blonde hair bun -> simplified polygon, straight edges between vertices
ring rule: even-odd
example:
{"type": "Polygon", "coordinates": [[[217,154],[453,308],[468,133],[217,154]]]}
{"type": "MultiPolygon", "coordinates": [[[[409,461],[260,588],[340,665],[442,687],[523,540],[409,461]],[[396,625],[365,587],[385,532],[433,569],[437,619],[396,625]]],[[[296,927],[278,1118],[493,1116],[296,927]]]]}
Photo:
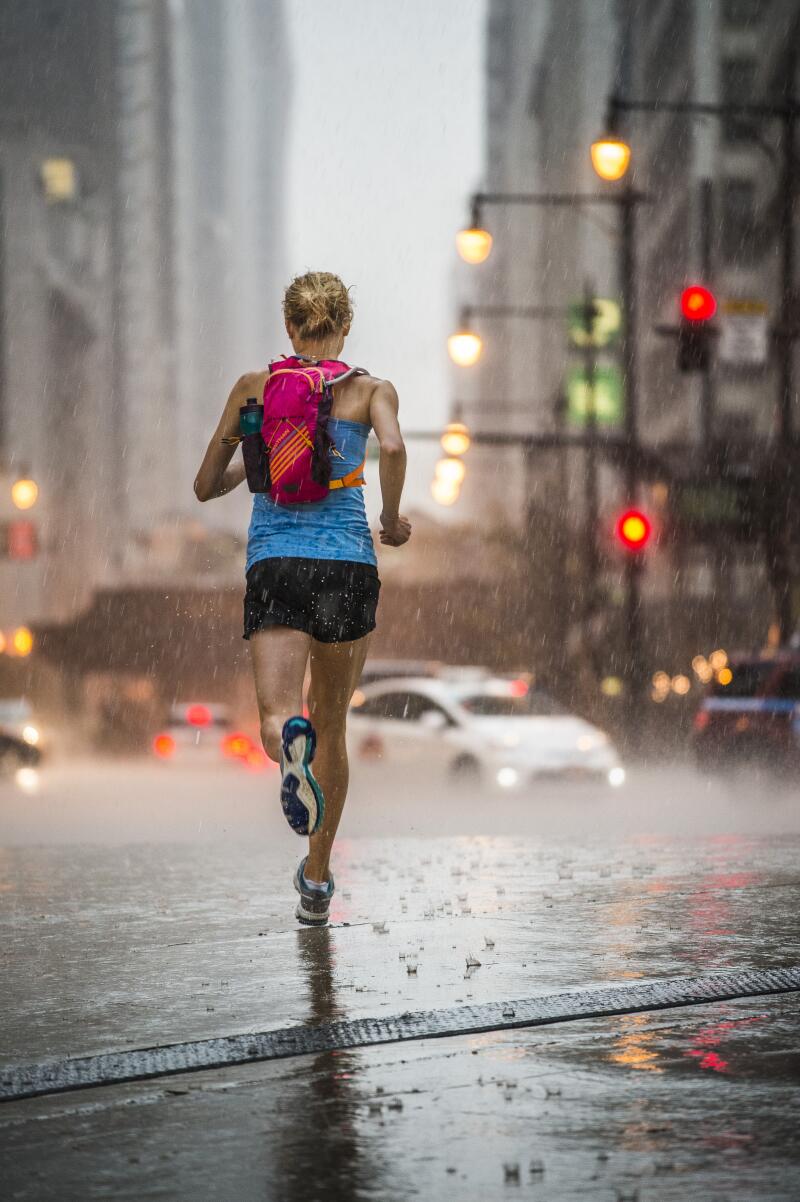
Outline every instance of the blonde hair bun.
{"type": "Polygon", "coordinates": [[[294,278],[284,293],[283,309],[285,321],[292,325],[301,339],[318,340],[342,331],[352,321],[353,311],[348,289],[339,277],[330,272],[309,272],[294,278]]]}

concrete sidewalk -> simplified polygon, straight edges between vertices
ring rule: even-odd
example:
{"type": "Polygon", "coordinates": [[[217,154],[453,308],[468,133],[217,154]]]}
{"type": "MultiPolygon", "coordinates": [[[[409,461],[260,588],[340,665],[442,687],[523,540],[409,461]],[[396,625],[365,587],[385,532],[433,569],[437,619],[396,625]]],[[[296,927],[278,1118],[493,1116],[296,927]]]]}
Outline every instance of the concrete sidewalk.
{"type": "MultiPolygon", "coordinates": [[[[736,836],[680,840],[666,837],[571,841],[475,837],[440,839],[344,840],[335,865],[340,886],[328,931],[297,930],[291,917],[294,901],[283,845],[272,853],[226,845],[20,848],[2,852],[2,1062],[6,1065],[229,1034],[529,996],[597,984],[800,963],[797,840],[736,836]]],[[[560,1027],[348,1050],[5,1104],[0,1110],[3,1178],[9,1198],[361,1199],[538,1197],[544,1199],[795,1199],[800,1193],[797,1137],[790,1113],[800,1100],[797,995],[569,1023],[560,1027]]]]}

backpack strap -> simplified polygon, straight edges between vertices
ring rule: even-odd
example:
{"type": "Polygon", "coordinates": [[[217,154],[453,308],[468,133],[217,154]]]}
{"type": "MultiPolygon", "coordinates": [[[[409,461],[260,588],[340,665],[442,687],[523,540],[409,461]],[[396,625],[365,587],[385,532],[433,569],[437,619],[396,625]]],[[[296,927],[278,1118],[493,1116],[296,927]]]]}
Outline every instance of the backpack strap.
{"type": "Polygon", "coordinates": [[[354,367],[350,367],[347,371],[327,381],[328,385],[335,385],[355,376],[364,375],[369,374],[366,368],[354,367]]]}
{"type": "Polygon", "coordinates": [[[363,473],[366,460],[363,460],[361,464],[343,477],[336,479],[331,479],[328,486],[330,490],[342,488],[364,486],[366,482],[363,473]]]}

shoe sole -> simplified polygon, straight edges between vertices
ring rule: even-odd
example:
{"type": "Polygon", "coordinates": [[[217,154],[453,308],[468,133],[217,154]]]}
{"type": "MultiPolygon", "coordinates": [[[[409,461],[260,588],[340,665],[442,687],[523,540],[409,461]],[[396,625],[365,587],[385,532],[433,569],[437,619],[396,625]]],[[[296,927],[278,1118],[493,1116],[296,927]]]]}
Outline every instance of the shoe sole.
{"type": "Polygon", "coordinates": [[[298,734],[284,745],[284,770],[280,796],[283,812],[290,826],[298,835],[305,836],[315,833],[321,825],[324,817],[324,796],[309,767],[315,748],[315,739],[303,734],[298,734]]]}
{"type": "Polygon", "coordinates": [[[329,913],[327,912],[323,915],[317,914],[313,914],[304,910],[301,902],[297,906],[295,912],[295,917],[301,924],[311,926],[321,926],[327,924],[329,920],[329,913]]]}

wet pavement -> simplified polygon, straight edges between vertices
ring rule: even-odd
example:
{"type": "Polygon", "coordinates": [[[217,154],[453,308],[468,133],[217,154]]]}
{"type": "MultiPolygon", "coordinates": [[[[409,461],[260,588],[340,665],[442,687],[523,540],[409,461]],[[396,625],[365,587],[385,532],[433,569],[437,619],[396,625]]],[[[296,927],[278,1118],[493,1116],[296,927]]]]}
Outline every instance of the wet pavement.
{"type": "MultiPolygon", "coordinates": [[[[386,814],[376,813],[372,795],[355,794],[335,863],[339,888],[326,932],[295,928],[290,874],[299,844],[262,796],[274,784],[263,778],[180,778],[131,766],[72,777],[58,774],[25,804],[0,790],[9,836],[0,854],[2,1065],[238,1033],[526,997],[577,987],[800,963],[797,797],[719,795],[686,773],[668,811],[654,803],[665,784],[659,772],[602,798],[563,790],[539,801],[446,798],[438,811],[422,798],[400,793],[386,814]],[[53,817],[35,847],[27,834],[37,810],[53,817]]],[[[357,1049],[10,1103],[0,1108],[1,1179],[12,1198],[360,1199],[537,1197],[543,1199],[796,1199],[800,1194],[796,1109],[800,1098],[797,994],[507,1032],[357,1049]]]]}
{"type": "MultiPolygon", "coordinates": [[[[797,1199],[800,1183],[797,1122],[798,1080],[796,1001],[780,1000],[732,1003],[682,1012],[582,1022],[568,1027],[374,1048],[180,1077],[10,1105],[1,1114],[8,1198],[352,1199],[595,1199],[599,1202],[686,1202],[704,1199],[797,1199]]],[[[308,942],[325,945],[326,937],[315,931],[308,942]]]]}

